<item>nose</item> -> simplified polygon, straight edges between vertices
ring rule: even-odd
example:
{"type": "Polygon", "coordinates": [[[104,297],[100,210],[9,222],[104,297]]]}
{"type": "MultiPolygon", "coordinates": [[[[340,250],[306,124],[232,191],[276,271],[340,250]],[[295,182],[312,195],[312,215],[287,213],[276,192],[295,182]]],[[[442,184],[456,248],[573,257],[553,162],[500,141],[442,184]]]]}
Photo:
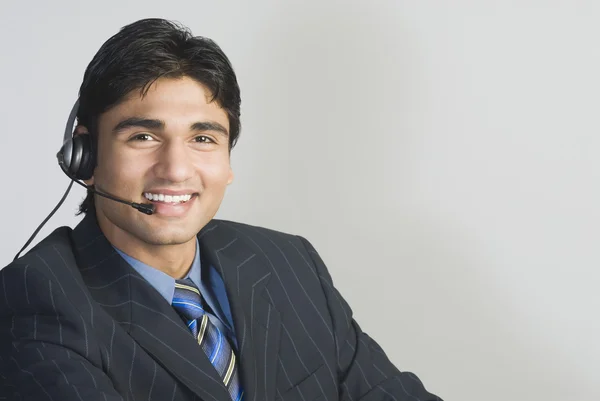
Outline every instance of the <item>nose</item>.
{"type": "Polygon", "coordinates": [[[170,182],[184,182],[192,177],[194,172],[193,164],[191,154],[192,150],[188,148],[183,140],[177,138],[166,142],[161,147],[159,157],[154,169],[157,177],[170,182]]]}

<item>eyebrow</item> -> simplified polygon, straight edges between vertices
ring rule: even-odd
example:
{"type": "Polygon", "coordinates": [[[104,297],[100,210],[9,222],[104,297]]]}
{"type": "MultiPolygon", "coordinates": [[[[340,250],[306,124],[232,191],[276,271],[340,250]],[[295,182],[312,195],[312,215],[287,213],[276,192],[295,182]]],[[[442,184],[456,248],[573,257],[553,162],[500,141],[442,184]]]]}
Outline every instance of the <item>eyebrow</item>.
{"type": "MultiPolygon", "coordinates": [[[[165,125],[163,120],[138,117],[130,117],[121,121],[113,128],[112,132],[116,134],[126,129],[134,127],[136,128],[157,129],[164,129],[165,125]]],[[[190,127],[190,130],[203,132],[210,131],[220,134],[228,138],[229,134],[226,128],[218,122],[208,121],[194,122],[190,127]]]]}

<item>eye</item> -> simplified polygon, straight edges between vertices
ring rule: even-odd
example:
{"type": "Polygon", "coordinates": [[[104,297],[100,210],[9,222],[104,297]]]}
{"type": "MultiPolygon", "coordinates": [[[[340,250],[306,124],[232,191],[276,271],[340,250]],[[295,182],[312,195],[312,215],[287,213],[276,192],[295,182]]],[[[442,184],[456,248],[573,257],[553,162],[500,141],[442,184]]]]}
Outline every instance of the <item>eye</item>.
{"type": "Polygon", "coordinates": [[[146,141],[153,140],[153,137],[150,135],[146,133],[141,133],[133,136],[130,140],[133,141],[146,141]]]}
{"type": "Polygon", "coordinates": [[[207,136],[202,135],[200,136],[195,137],[195,141],[201,143],[215,143],[215,141],[211,138],[207,136]]]}

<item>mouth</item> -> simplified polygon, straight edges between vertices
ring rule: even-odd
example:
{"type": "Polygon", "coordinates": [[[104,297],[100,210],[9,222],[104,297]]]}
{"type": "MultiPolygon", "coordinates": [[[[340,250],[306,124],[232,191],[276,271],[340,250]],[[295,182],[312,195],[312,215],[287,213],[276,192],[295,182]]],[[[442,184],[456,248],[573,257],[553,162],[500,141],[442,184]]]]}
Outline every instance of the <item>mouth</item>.
{"type": "Polygon", "coordinates": [[[143,195],[145,199],[151,202],[154,206],[154,213],[156,216],[160,216],[168,218],[184,218],[192,209],[196,199],[199,197],[199,193],[183,193],[175,195],[171,194],[157,193],[145,192],[143,195]]]}
{"type": "Polygon", "coordinates": [[[177,205],[186,203],[198,196],[198,193],[193,193],[177,195],[171,195],[159,193],[153,193],[147,192],[143,194],[144,198],[154,203],[160,204],[164,204],[177,205]]]}

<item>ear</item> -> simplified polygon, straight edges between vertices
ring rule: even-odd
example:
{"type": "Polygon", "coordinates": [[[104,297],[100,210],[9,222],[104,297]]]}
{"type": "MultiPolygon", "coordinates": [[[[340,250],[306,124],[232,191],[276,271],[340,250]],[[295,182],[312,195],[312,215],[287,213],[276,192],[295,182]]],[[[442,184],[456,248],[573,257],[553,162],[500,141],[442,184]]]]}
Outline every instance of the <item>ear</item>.
{"type": "Polygon", "coordinates": [[[234,178],[234,174],[232,169],[230,165],[229,170],[227,184],[228,185],[229,185],[233,182],[234,178]]]}
{"type": "Polygon", "coordinates": [[[94,185],[94,177],[92,176],[89,180],[85,180],[83,181],[87,186],[91,186],[94,185]]]}
{"type": "Polygon", "coordinates": [[[81,125],[77,125],[75,128],[74,132],[74,136],[82,134],[89,134],[89,130],[85,126],[81,125]]]}

